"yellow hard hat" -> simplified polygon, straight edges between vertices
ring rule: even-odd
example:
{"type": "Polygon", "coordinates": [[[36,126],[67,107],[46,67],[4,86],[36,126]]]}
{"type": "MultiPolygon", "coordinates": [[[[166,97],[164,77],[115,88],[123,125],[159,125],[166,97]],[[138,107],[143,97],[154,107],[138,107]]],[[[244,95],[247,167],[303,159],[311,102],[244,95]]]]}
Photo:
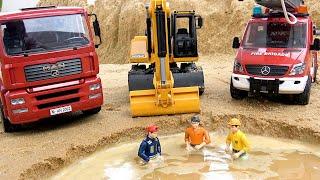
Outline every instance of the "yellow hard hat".
{"type": "Polygon", "coordinates": [[[240,120],[236,118],[234,118],[230,119],[230,121],[228,123],[228,125],[232,125],[230,126],[234,125],[235,127],[235,125],[240,126],[241,126],[241,124],[240,120]]]}

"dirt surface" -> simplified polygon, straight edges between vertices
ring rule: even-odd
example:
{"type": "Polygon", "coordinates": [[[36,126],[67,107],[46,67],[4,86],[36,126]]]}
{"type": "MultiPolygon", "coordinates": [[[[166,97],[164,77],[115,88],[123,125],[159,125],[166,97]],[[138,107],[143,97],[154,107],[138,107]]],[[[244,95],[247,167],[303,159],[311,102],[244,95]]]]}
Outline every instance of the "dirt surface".
{"type": "MultiPolygon", "coordinates": [[[[101,63],[119,63],[111,65],[101,65],[101,71],[100,75],[103,81],[105,103],[100,113],[91,117],[85,117],[80,114],[76,114],[49,119],[27,127],[24,131],[18,133],[6,134],[0,128],[0,179],[23,179],[48,177],[61,168],[82,157],[92,153],[103,147],[143,137],[144,133],[143,129],[147,124],[156,123],[161,127],[161,134],[170,134],[183,131],[187,125],[187,121],[192,115],[182,115],[140,118],[131,118],[130,114],[127,81],[127,75],[130,65],[118,65],[126,62],[130,45],[130,41],[134,36],[143,34],[145,25],[144,0],[97,0],[95,6],[87,6],[86,1],[68,0],[42,0],[40,5],[72,5],[83,6],[98,14],[102,28],[103,44],[99,50],[100,59],[101,63]]],[[[230,48],[232,37],[241,35],[247,20],[249,19],[253,1],[248,0],[243,3],[229,0],[224,1],[218,0],[194,0],[172,1],[171,8],[179,10],[194,9],[205,18],[205,27],[199,31],[199,46],[202,56],[200,62],[204,69],[205,74],[206,92],[201,98],[201,117],[209,130],[224,131],[226,122],[229,118],[237,116],[242,119],[245,131],[249,133],[268,136],[292,138],[313,143],[320,143],[320,83],[315,83],[312,88],[311,103],[307,106],[287,105],[285,100],[265,98],[250,98],[240,101],[232,100],[229,94],[229,84],[234,56],[233,52],[230,48]]],[[[320,25],[320,16],[319,12],[320,4],[319,0],[310,0],[306,2],[312,5],[309,11],[320,25]]]]}
{"type": "MultiPolygon", "coordinates": [[[[134,36],[140,35],[144,35],[146,25],[145,24],[146,12],[144,6],[150,0],[96,0],[95,6],[88,6],[85,0],[40,0],[39,5],[76,6],[82,6],[87,8],[89,12],[93,12],[97,14],[100,22],[103,43],[98,50],[101,63],[124,63],[128,62],[128,56],[130,48],[130,43],[134,36]]],[[[198,39],[199,51],[204,55],[209,55],[213,53],[230,53],[232,40],[236,36],[241,36],[248,20],[251,17],[254,0],[247,0],[240,2],[237,0],[177,0],[168,0],[172,10],[194,10],[204,18],[204,25],[202,29],[198,31],[198,39]]],[[[317,24],[320,25],[320,0],[306,0],[310,13],[317,24]]]]}
{"type": "MultiPolygon", "coordinates": [[[[144,135],[143,127],[150,123],[155,123],[160,126],[162,135],[183,132],[191,115],[182,115],[140,118],[131,118],[130,115],[127,82],[127,75],[130,65],[101,65],[101,71],[100,75],[103,81],[105,103],[100,114],[89,117],[84,117],[80,114],[59,117],[28,126],[24,131],[12,134],[5,134],[1,128],[0,133],[0,179],[37,178],[50,176],[54,172],[80,158],[94,152],[103,147],[143,137],[144,135]]],[[[225,131],[226,121],[231,117],[238,117],[242,119],[245,132],[268,136],[292,138],[313,143],[320,143],[320,101],[320,84],[313,84],[310,106],[302,106],[288,105],[283,101],[273,101],[267,98],[250,98],[240,101],[232,100],[229,94],[229,83],[234,55],[217,55],[205,56],[200,59],[205,72],[206,92],[201,98],[201,116],[207,128],[216,131],[225,131]]]]}

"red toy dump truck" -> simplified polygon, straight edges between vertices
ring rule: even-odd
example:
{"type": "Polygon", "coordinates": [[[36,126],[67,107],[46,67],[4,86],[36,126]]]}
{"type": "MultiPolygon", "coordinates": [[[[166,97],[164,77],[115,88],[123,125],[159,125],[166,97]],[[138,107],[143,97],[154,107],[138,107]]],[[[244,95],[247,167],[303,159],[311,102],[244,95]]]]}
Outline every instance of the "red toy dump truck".
{"type": "Polygon", "coordinates": [[[97,55],[95,50],[101,43],[100,29],[96,14],[89,14],[82,8],[72,8],[41,7],[24,9],[17,12],[0,14],[1,35],[0,52],[0,61],[1,113],[2,122],[5,132],[9,132],[16,131],[21,124],[32,122],[45,118],[68,112],[82,111],[86,114],[94,114],[100,111],[103,100],[103,96],[100,78],[97,75],[99,71],[99,64],[97,55]],[[93,22],[94,34],[92,33],[89,18],[96,18],[93,22]],[[94,44],[94,35],[100,38],[99,44],[94,44]]]}
{"type": "Polygon", "coordinates": [[[232,98],[237,99],[241,99],[245,97],[249,94],[265,93],[272,94],[283,94],[291,96],[291,100],[296,104],[305,105],[309,103],[310,95],[311,83],[316,81],[318,65],[318,59],[317,52],[320,48],[320,39],[314,38],[315,30],[315,25],[312,20],[303,1],[297,0],[255,0],[258,4],[266,7],[264,13],[261,6],[255,6],[253,12],[253,16],[248,23],[242,40],[236,37],[233,42],[233,48],[238,49],[234,64],[233,73],[231,78],[230,89],[232,98]]]}

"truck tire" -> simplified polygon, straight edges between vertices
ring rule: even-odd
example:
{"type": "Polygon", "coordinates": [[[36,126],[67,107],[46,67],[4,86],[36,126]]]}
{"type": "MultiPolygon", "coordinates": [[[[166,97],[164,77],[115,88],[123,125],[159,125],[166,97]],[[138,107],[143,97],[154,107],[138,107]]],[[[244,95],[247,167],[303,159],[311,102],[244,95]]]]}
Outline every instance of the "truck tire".
{"type": "Polygon", "coordinates": [[[199,96],[203,95],[204,91],[205,91],[205,87],[199,87],[199,96]]]}
{"type": "Polygon", "coordinates": [[[295,100],[296,100],[296,104],[301,105],[305,105],[309,104],[310,97],[311,85],[312,78],[309,75],[309,78],[308,78],[306,86],[303,93],[296,95],[295,100]]]}
{"type": "Polygon", "coordinates": [[[230,87],[230,93],[232,98],[238,100],[240,100],[246,98],[248,96],[248,92],[246,91],[240,90],[235,88],[233,85],[232,79],[231,78],[230,87]]]}
{"type": "Polygon", "coordinates": [[[83,113],[85,115],[91,115],[99,113],[101,110],[101,106],[99,107],[87,110],[84,110],[83,113]]]}
{"type": "Polygon", "coordinates": [[[316,67],[314,71],[314,77],[313,81],[316,82],[317,80],[317,75],[318,67],[316,67]]]}
{"type": "Polygon", "coordinates": [[[2,124],[4,132],[9,133],[15,132],[20,130],[21,129],[21,125],[19,125],[11,124],[9,120],[4,116],[3,107],[1,107],[0,110],[0,114],[2,122],[2,124]]]}

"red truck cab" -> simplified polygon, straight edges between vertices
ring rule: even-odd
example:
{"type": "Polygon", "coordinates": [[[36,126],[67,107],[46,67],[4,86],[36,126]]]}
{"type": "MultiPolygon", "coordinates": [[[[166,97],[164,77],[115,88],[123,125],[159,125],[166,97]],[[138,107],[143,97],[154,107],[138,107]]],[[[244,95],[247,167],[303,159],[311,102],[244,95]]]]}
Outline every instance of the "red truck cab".
{"type": "Polygon", "coordinates": [[[11,132],[16,130],[21,124],[28,123],[52,116],[64,113],[79,111],[89,114],[93,114],[99,112],[103,103],[103,96],[100,78],[96,75],[99,73],[99,63],[97,54],[95,48],[99,46],[94,44],[94,35],[100,37],[101,43],[100,28],[96,17],[93,24],[95,34],[91,32],[90,15],[82,8],[67,7],[65,8],[47,7],[23,9],[21,11],[9,13],[1,13],[0,16],[0,64],[1,112],[2,122],[5,132],[11,132]]]}
{"type": "Polygon", "coordinates": [[[320,42],[319,39],[314,39],[314,24],[311,18],[307,13],[303,14],[296,14],[298,22],[292,25],[287,22],[282,13],[270,13],[265,15],[257,17],[252,17],[248,23],[245,32],[241,41],[236,37],[233,42],[233,48],[238,49],[234,63],[233,73],[231,78],[230,91],[232,98],[237,99],[241,99],[250,94],[268,93],[269,94],[287,94],[291,96],[294,103],[304,105],[309,103],[311,83],[315,82],[318,66],[318,58],[317,51],[319,51],[320,42]]]}

